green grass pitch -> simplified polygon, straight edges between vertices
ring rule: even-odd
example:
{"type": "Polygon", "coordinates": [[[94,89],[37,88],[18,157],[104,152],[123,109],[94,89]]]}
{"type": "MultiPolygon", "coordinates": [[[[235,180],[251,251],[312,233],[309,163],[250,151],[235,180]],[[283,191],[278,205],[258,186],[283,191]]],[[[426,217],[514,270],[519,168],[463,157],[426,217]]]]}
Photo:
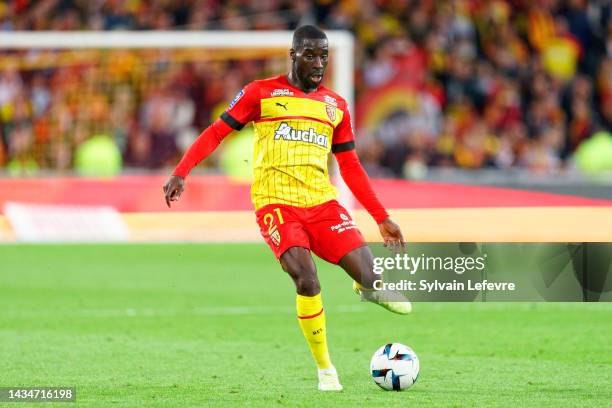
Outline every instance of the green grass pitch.
{"type": "Polygon", "coordinates": [[[340,393],[323,393],[316,391],[316,371],[295,318],[293,285],[264,245],[131,244],[125,245],[0,245],[0,386],[77,386],[77,406],[108,407],[365,407],[403,406],[418,407],[510,407],[610,406],[612,399],[612,304],[525,303],[465,304],[416,303],[411,316],[395,316],[377,306],[360,302],[351,290],[350,280],[339,268],[318,262],[326,309],[331,354],[345,389],[340,393]],[[421,373],[418,382],[410,390],[400,393],[382,391],[369,378],[368,367],[371,354],[382,344],[395,341],[410,345],[420,357],[421,373]]]}

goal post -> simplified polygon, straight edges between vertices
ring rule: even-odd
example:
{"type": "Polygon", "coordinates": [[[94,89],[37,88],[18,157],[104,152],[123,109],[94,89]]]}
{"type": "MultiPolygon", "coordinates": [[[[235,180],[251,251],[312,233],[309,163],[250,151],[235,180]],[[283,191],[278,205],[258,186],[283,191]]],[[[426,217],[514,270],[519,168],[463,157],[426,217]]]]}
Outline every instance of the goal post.
{"type": "MultiPolygon", "coordinates": [[[[157,31],[137,32],[123,31],[49,32],[34,32],[17,31],[13,32],[0,32],[0,49],[102,49],[183,48],[213,48],[239,49],[246,48],[271,49],[282,49],[287,50],[291,43],[292,31],[201,31],[171,32],[157,31]]],[[[354,62],[354,38],[349,32],[332,30],[326,32],[332,52],[334,90],[346,99],[351,111],[354,106],[354,82],[353,78],[354,62]]]]}
{"type": "MultiPolygon", "coordinates": [[[[243,50],[252,50],[255,54],[273,50],[276,55],[288,51],[292,38],[293,31],[110,31],[86,31],[72,32],[40,31],[34,32],[20,31],[8,32],[0,32],[0,51],[15,50],[55,50],[60,51],[98,49],[167,49],[232,50],[236,52],[243,50]]],[[[354,38],[350,32],[331,30],[326,32],[329,42],[331,61],[332,88],[346,100],[350,110],[354,114],[354,38]]],[[[341,200],[347,207],[352,208],[352,196],[340,177],[336,177],[341,200]]],[[[331,174],[339,175],[335,164],[331,174]]]]}

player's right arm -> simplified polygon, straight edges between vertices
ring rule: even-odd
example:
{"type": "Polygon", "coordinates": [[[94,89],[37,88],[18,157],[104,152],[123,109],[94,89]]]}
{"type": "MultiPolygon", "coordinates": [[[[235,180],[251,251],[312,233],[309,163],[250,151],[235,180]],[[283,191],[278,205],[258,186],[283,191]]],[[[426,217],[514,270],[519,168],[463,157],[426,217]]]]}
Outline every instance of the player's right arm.
{"type": "Polygon", "coordinates": [[[381,204],[372,187],[368,176],[363,168],[355,151],[354,133],[350,121],[350,113],[345,105],[343,119],[339,126],[335,129],[332,147],[332,150],[337,160],[341,176],[353,194],[378,224],[381,235],[386,246],[390,246],[395,247],[404,246],[404,239],[399,225],[392,221],[384,206],[381,204]]]}
{"type": "Polygon", "coordinates": [[[256,82],[252,82],[240,91],[220,118],[203,131],[186,152],[168,180],[163,187],[166,202],[169,208],[172,201],[178,201],[185,187],[185,179],[189,173],[196,165],[207,157],[218,147],[222,140],[234,130],[240,130],[246,124],[259,116],[260,108],[260,93],[256,82]]]}

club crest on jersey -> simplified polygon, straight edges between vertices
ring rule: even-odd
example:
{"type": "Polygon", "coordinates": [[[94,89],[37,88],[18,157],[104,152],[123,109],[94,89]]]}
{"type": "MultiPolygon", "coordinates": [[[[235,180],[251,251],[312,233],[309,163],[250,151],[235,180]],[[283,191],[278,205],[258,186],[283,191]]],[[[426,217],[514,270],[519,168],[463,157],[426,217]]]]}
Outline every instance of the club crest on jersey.
{"type": "Polygon", "coordinates": [[[328,147],[328,139],[327,135],[321,134],[317,134],[312,127],[307,130],[303,130],[295,129],[285,122],[281,122],[274,135],[274,139],[277,140],[281,139],[289,141],[301,141],[314,144],[326,148],[328,147]]]}
{"type": "Polygon", "coordinates": [[[234,105],[235,105],[244,94],[244,89],[242,89],[234,98],[229,105],[228,109],[232,109],[234,105]]]}
{"type": "Polygon", "coordinates": [[[273,244],[277,246],[277,247],[280,246],[281,238],[280,234],[277,228],[270,234],[270,239],[273,243],[273,244]]]}
{"type": "Polygon", "coordinates": [[[327,115],[333,123],[336,119],[336,109],[335,107],[330,105],[326,105],[326,111],[327,115]]]}
{"type": "Polygon", "coordinates": [[[281,96],[292,96],[294,95],[293,92],[288,89],[274,89],[272,93],[271,91],[271,95],[272,97],[281,96]]]}

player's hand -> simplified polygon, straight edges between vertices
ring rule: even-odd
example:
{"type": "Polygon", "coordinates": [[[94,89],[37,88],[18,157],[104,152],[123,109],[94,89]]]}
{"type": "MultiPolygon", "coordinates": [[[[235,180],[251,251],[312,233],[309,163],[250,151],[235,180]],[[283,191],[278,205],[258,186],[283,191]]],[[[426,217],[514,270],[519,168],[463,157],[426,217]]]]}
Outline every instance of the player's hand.
{"type": "Polygon", "coordinates": [[[384,246],[393,249],[398,250],[401,248],[405,248],[405,244],[403,236],[399,225],[393,222],[389,217],[382,222],[378,225],[382,237],[384,241],[384,246]]]}
{"type": "Polygon", "coordinates": [[[183,178],[179,176],[175,175],[171,176],[163,187],[163,190],[165,195],[165,199],[168,207],[171,208],[171,201],[178,201],[183,191],[185,186],[185,182],[183,178]]]}

